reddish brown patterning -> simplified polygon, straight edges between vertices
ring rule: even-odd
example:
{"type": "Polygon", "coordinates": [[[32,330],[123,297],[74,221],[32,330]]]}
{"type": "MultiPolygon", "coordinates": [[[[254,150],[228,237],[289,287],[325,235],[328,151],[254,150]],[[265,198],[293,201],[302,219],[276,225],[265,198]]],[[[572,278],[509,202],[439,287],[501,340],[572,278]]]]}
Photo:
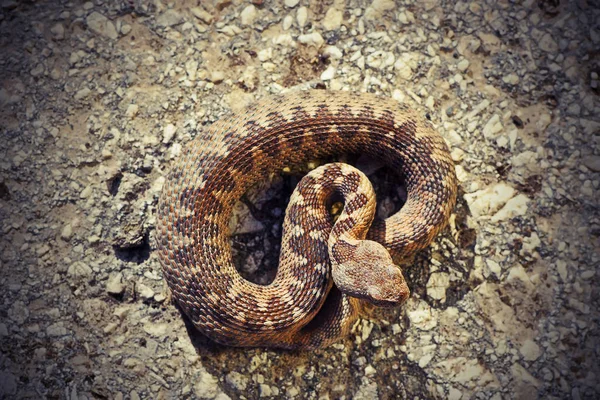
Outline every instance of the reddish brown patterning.
{"type": "Polygon", "coordinates": [[[346,335],[357,318],[361,302],[370,301],[380,305],[402,304],[409,293],[399,268],[395,267],[390,256],[402,258],[426,247],[447,222],[456,199],[456,179],[453,164],[445,142],[420,115],[390,99],[348,92],[306,91],[273,96],[256,103],[244,112],[218,121],[202,132],[185,149],[166,180],[157,211],[157,246],[166,279],[177,301],[199,330],[220,343],[237,346],[266,346],[288,348],[313,348],[325,346],[346,335]],[[399,212],[385,220],[372,222],[375,208],[375,196],[368,180],[361,172],[345,164],[329,164],[312,171],[302,179],[291,198],[285,217],[279,267],[274,281],[265,287],[242,279],[232,263],[228,226],[234,204],[252,185],[272,172],[327,156],[348,153],[364,153],[383,160],[405,183],[408,193],[406,204],[399,212]],[[334,192],[344,197],[344,211],[333,226],[326,205],[327,197],[334,192]]]}

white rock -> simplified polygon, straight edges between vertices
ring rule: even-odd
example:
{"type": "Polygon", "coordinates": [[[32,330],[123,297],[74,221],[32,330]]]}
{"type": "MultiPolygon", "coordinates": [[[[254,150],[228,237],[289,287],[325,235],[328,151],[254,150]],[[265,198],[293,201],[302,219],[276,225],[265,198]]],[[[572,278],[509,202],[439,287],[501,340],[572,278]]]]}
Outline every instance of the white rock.
{"type": "Polygon", "coordinates": [[[197,77],[198,66],[199,64],[197,60],[191,59],[186,62],[185,65],[186,72],[190,81],[195,81],[197,77]]]}
{"type": "Polygon", "coordinates": [[[323,20],[322,19],[322,24],[325,30],[328,31],[339,29],[341,26],[343,18],[343,12],[333,7],[328,9],[323,20]]]}
{"type": "Polygon", "coordinates": [[[489,385],[496,388],[499,384],[495,376],[475,359],[468,359],[464,357],[457,357],[455,358],[447,358],[433,366],[433,369],[437,375],[445,376],[453,382],[456,382],[469,387],[485,387],[489,385]]]}
{"type": "Polygon", "coordinates": [[[563,260],[559,260],[556,262],[557,270],[557,271],[563,282],[566,282],[568,276],[567,263],[563,260]]]}
{"type": "Polygon", "coordinates": [[[448,394],[448,400],[459,400],[461,399],[463,394],[462,393],[461,391],[453,387],[450,387],[448,394]]]}
{"type": "Polygon", "coordinates": [[[299,2],[299,0],[284,0],[284,3],[286,7],[291,8],[295,7],[299,2]]]}
{"type": "Polygon", "coordinates": [[[118,38],[118,34],[114,24],[103,15],[97,12],[93,12],[86,18],[86,22],[89,28],[95,33],[113,40],[118,38]]]}
{"type": "Polygon", "coordinates": [[[398,20],[401,24],[406,25],[413,23],[415,20],[414,14],[410,11],[409,10],[405,10],[405,11],[399,13],[398,16],[398,20]]]}
{"type": "Polygon", "coordinates": [[[501,122],[500,121],[500,117],[498,114],[494,114],[486,124],[483,129],[483,135],[487,138],[493,138],[495,135],[503,130],[503,126],[501,122]]]}
{"type": "Polygon", "coordinates": [[[300,28],[304,28],[307,22],[308,18],[308,10],[306,7],[302,6],[297,10],[297,14],[296,17],[298,25],[300,28]]]}
{"type": "Polygon", "coordinates": [[[541,39],[538,44],[541,50],[546,51],[544,52],[554,53],[558,51],[559,47],[555,40],[553,38],[549,33],[546,33],[541,39]]]}
{"type": "Polygon", "coordinates": [[[446,297],[446,290],[449,286],[450,280],[449,274],[444,272],[437,272],[431,274],[427,283],[427,295],[433,299],[442,301],[445,301],[446,297]]]}
{"type": "Polygon", "coordinates": [[[148,334],[154,337],[162,338],[166,335],[168,331],[172,330],[172,328],[169,324],[165,323],[148,322],[143,326],[143,330],[148,334]]]}
{"type": "Polygon", "coordinates": [[[70,265],[67,271],[67,275],[74,277],[87,277],[91,276],[93,272],[90,266],[80,261],[77,261],[70,265]]]}
{"type": "Polygon", "coordinates": [[[323,54],[328,56],[332,59],[337,60],[342,58],[343,57],[343,53],[338,47],[334,46],[328,46],[323,50],[323,54]]]}
{"type": "Polygon", "coordinates": [[[132,26],[128,24],[124,23],[123,23],[120,29],[120,31],[122,35],[126,35],[131,32],[132,28],[132,26]]]}
{"type": "Polygon", "coordinates": [[[120,272],[115,274],[110,277],[109,278],[106,285],[106,292],[113,295],[119,295],[123,293],[125,288],[125,287],[122,282],[123,278],[122,272],[121,274],[120,272]]]}
{"type": "Polygon", "coordinates": [[[203,22],[207,24],[211,24],[213,20],[213,15],[205,10],[199,7],[194,7],[190,9],[191,13],[197,18],[203,22]]]}
{"type": "Polygon", "coordinates": [[[462,72],[466,71],[470,65],[470,63],[468,59],[462,59],[457,65],[458,70],[462,72]]]}
{"type": "Polygon", "coordinates": [[[66,241],[68,241],[72,238],[73,234],[73,233],[72,225],[69,223],[66,224],[65,224],[61,232],[61,238],[66,241]]]}
{"type": "Polygon", "coordinates": [[[257,11],[255,6],[251,4],[250,4],[243,9],[240,15],[240,17],[242,25],[251,25],[255,20],[257,16],[257,11]]]}
{"type": "Polygon", "coordinates": [[[409,80],[413,78],[413,72],[417,64],[417,58],[413,54],[409,53],[404,53],[398,57],[394,64],[394,68],[396,71],[396,75],[406,80],[409,80]]]}
{"type": "Polygon", "coordinates": [[[227,383],[235,388],[239,391],[245,391],[248,383],[248,378],[239,372],[233,371],[226,375],[225,380],[227,383]]]}
{"type": "Polygon", "coordinates": [[[84,87],[75,93],[74,98],[76,100],[81,100],[86,98],[91,94],[91,90],[87,87],[84,87]]]}
{"type": "Polygon", "coordinates": [[[418,364],[420,368],[425,368],[430,362],[433,358],[434,354],[430,353],[426,354],[419,359],[418,364]]]}
{"type": "Polygon", "coordinates": [[[478,217],[485,215],[490,215],[496,212],[514,196],[516,192],[513,188],[505,183],[501,182],[487,188],[473,193],[467,194],[464,197],[473,216],[478,217]]]}
{"type": "Polygon", "coordinates": [[[364,18],[368,20],[373,20],[377,19],[381,17],[388,11],[392,10],[397,6],[393,0],[373,0],[370,6],[365,9],[364,18]]]}
{"type": "Polygon", "coordinates": [[[333,66],[329,66],[321,75],[320,77],[322,81],[330,80],[334,78],[336,73],[336,68],[333,66]]]}
{"type": "Polygon", "coordinates": [[[380,51],[375,51],[367,56],[366,61],[366,65],[374,69],[384,69],[390,66],[394,65],[395,60],[395,56],[392,52],[380,51]]]}
{"type": "Polygon", "coordinates": [[[257,54],[259,61],[263,62],[267,61],[271,59],[273,55],[273,48],[271,47],[269,47],[259,51],[257,54]]]}
{"type": "Polygon", "coordinates": [[[198,398],[205,399],[213,399],[219,394],[220,390],[218,383],[218,379],[209,373],[203,368],[201,368],[199,376],[195,380],[194,389],[194,393],[198,398]]]}
{"type": "Polygon", "coordinates": [[[270,397],[274,395],[272,392],[271,388],[269,385],[265,384],[260,384],[259,387],[259,396],[262,397],[270,397]]]}
{"type": "Polygon", "coordinates": [[[519,76],[513,73],[512,73],[508,75],[507,75],[502,78],[503,82],[512,85],[517,85],[519,82],[519,76]]]}
{"type": "Polygon", "coordinates": [[[166,144],[170,142],[173,138],[177,130],[177,129],[173,124],[169,124],[164,127],[163,132],[163,138],[162,143],[166,144]]]}
{"type": "Polygon", "coordinates": [[[519,350],[521,354],[526,361],[534,361],[538,359],[541,355],[541,350],[539,346],[532,340],[528,339],[522,345],[519,350]]]}
{"type": "Polygon", "coordinates": [[[137,292],[140,296],[141,297],[146,300],[152,299],[154,297],[154,293],[153,289],[141,283],[140,283],[136,285],[136,290],[137,292]]]}
{"type": "Polygon", "coordinates": [[[125,113],[125,114],[127,117],[132,119],[133,118],[137,115],[139,108],[140,107],[136,104],[129,104],[125,113]]]}
{"type": "Polygon", "coordinates": [[[282,25],[283,30],[289,30],[291,27],[293,23],[293,18],[290,14],[283,18],[282,25]]]}
{"type": "Polygon", "coordinates": [[[486,259],[486,265],[490,272],[493,273],[498,279],[500,276],[502,271],[500,265],[495,261],[490,259],[486,259]]]}
{"type": "MultiPolygon", "coordinates": [[[[422,330],[429,330],[437,326],[438,318],[434,313],[429,305],[424,301],[419,301],[416,309],[407,312],[407,316],[410,318],[411,326],[414,326],[422,330]]],[[[395,324],[392,328],[394,334],[399,333],[400,329],[399,325],[395,324]]]]}
{"type": "Polygon", "coordinates": [[[179,24],[183,22],[183,17],[180,13],[173,9],[169,9],[163,13],[156,18],[156,22],[158,26],[165,27],[171,27],[179,24]]]}
{"type": "Polygon", "coordinates": [[[492,216],[491,221],[494,222],[503,221],[519,216],[524,215],[527,211],[530,200],[525,194],[520,194],[508,200],[508,201],[496,214],[492,216]]]}
{"type": "Polygon", "coordinates": [[[525,151],[511,158],[511,163],[515,168],[519,168],[524,166],[528,169],[532,171],[537,170],[539,166],[538,157],[537,153],[532,151],[525,151]]]}
{"type": "Polygon", "coordinates": [[[311,32],[313,33],[300,35],[298,38],[298,40],[300,43],[319,48],[324,44],[324,40],[320,33],[316,32],[311,32]]]}
{"type": "Polygon", "coordinates": [[[223,71],[215,70],[214,72],[213,70],[209,78],[210,82],[214,83],[218,83],[222,82],[225,78],[225,74],[223,71]]]}

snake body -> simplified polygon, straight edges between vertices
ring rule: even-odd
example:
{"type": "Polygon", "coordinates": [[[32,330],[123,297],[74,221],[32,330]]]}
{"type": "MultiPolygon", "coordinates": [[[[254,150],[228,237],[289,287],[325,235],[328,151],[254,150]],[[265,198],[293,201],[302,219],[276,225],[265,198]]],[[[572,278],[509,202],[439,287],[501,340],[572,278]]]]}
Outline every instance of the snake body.
{"type": "Polygon", "coordinates": [[[381,305],[402,304],[409,292],[399,268],[392,263],[428,246],[447,222],[456,200],[457,184],[452,160],[444,140],[422,116],[396,101],[369,94],[323,91],[304,91],[272,96],[253,104],[242,113],[221,119],[202,131],[184,150],[168,176],[160,197],[157,212],[156,244],[164,275],[176,301],[198,329],[216,342],[236,346],[266,346],[292,349],[324,347],[347,334],[358,317],[363,302],[368,301],[381,305]],[[321,158],[340,154],[366,154],[381,160],[394,171],[407,188],[407,201],[401,210],[384,220],[374,220],[375,196],[368,180],[360,171],[346,164],[327,164],[310,172],[301,180],[291,197],[285,216],[279,266],[274,280],[269,285],[259,285],[243,279],[233,264],[228,228],[234,204],[252,185],[271,173],[321,158]],[[333,223],[327,203],[333,195],[342,196],[344,211],[333,223]]]}

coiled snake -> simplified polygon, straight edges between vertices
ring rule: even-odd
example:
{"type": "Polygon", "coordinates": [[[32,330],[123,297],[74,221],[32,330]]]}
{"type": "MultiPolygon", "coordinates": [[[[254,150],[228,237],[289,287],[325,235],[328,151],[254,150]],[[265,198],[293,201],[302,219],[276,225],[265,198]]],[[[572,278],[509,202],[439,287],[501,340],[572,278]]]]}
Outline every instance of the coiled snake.
{"type": "Polygon", "coordinates": [[[399,268],[391,261],[404,258],[427,246],[447,222],[456,200],[456,180],[453,163],[445,142],[420,115],[393,100],[366,94],[324,91],[301,91],[269,97],[251,106],[243,113],[219,120],[203,131],[186,147],[167,178],[158,204],[156,242],[165,277],[176,301],[198,329],[217,342],[235,346],[265,346],[287,348],[314,348],[326,346],[347,334],[358,317],[362,302],[367,301],[380,305],[400,305],[408,296],[409,290],[399,268]],[[310,172],[301,180],[291,197],[285,216],[279,266],[274,280],[268,285],[257,285],[242,278],[232,263],[228,226],[234,204],[253,184],[270,173],[329,155],[364,153],[384,161],[406,185],[408,196],[402,209],[387,219],[374,221],[375,195],[367,178],[354,167],[339,163],[327,164],[310,172]],[[326,202],[334,194],[343,197],[344,208],[334,225],[326,202]]]}

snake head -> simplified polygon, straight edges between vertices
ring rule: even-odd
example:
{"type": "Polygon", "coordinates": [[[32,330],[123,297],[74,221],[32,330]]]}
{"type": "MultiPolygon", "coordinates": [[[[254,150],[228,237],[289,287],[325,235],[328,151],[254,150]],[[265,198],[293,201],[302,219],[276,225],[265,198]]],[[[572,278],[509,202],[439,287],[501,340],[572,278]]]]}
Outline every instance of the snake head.
{"type": "Polygon", "coordinates": [[[332,259],[332,276],[337,287],[344,293],[350,296],[366,300],[378,306],[388,307],[401,305],[408,299],[410,291],[399,267],[394,264],[390,254],[381,244],[368,240],[361,240],[344,262],[336,263],[332,259]]]}

